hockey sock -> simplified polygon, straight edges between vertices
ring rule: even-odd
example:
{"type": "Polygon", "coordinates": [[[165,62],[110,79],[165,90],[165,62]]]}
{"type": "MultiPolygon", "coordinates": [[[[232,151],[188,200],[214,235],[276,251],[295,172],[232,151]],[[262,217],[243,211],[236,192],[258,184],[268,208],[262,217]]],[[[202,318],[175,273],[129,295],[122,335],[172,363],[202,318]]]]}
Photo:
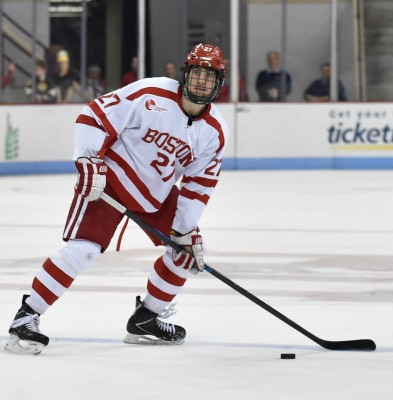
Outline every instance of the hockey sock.
{"type": "Polygon", "coordinates": [[[170,247],[165,254],[156,261],[149,275],[147,287],[147,293],[143,301],[145,307],[154,312],[160,314],[169,306],[175,296],[179,293],[186,281],[189,275],[189,271],[175,266],[172,257],[172,250],[170,247]]]}
{"type": "Polygon", "coordinates": [[[43,314],[47,309],[51,305],[68,289],[79,273],[83,271],[94,262],[100,252],[100,247],[94,243],[83,240],[69,240],[56,256],[47,259],[37,274],[33,281],[30,297],[27,298],[26,303],[39,314],[43,314]]]}

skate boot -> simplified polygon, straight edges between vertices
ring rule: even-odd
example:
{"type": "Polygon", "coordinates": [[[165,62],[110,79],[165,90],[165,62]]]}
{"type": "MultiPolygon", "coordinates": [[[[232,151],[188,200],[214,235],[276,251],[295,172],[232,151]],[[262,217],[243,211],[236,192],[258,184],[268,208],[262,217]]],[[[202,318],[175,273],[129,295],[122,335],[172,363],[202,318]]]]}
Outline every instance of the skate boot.
{"type": "Polygon", "coordinates": [[[128,321],[127,328],[128,333],[124,339],[124,343],[131,344],[182,344],[186,335],[185,329],[180,326],[164,322],[158,319],[159,315],[145,308],[141,300],[140,296],[136,296],[136,308],[133,314],[128,321]]]}
{"type": "Polygon", "coordinates": [[[39,329],[40,320],[39,315],[32,310],[26,302],[28,295],[24,295],[21,308],[18,311],[13,322],[11,324],[9,331],[10,337],[5,346],[5,350],[13,353],[37,355],[41,353],[43,347],[48,345],[49,341],[49,338],[41,333],[39,329]]]}

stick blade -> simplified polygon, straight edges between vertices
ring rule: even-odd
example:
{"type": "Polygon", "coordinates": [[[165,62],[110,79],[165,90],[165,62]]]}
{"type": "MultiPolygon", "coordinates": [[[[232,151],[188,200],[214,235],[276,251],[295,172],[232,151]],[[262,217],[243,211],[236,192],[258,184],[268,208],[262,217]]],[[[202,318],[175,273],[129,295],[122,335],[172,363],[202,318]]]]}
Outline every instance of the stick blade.
{"type": "Polygon", "coordinates": [[[323,341],[319,344],[323,347],[330,350],[353,351],[372,351],[376,350],[376,345],[374,341],[370,339],[358,339],[360,340],[338,341],[323,341]]]}

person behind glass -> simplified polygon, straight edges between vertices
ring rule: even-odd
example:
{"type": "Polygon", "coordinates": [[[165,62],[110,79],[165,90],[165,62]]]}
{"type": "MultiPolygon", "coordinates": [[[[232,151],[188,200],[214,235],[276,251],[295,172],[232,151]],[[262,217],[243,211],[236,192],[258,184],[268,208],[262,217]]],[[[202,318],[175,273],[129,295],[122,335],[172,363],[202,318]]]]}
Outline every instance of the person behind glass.
{"type": "Polygon", "coordinates": [[[99,97],[105,94],[107,89],[107,85],[105,81],[102,77],[102,73],[101,68],[97,65],[91,65],[88,69],[86,84],[85,96],[87,101],[90,102],[99,97]]]}
{"type": "MultiPolygon", "coordinates": [[[[304,99],[308,102],[330,102],[330,85],[331,67],[330,63],[323,63],[320,68],[321,73],[321,77],[315,80],[308,86],[304,92],[304,99]]],[[[338,101],[347,101],[347,99],[344,86],[340,79],[338,80],[338,94],[337,92],[338,101]]]]}
{"type": "Polygon", "coordinates": [[[46,65],[44,61],[39,60],[36,62],[35,75],[35,95],[33,92],[33,85],[31,80],[28,81],[25,88],[25,93],[33,102],[38,103],[55,103],[57,100],[57,94],[56,89],[54,83],[52,79],[47,77],[46,69],[46,65]]]}
{"type": "Polygon", "coordinates": [[[138,57],[132,57],[130,64],[130,70],[123,75],[120,84],[120,88],[125,86],[138,80],[138,57]]]}
{"type": "Polygon", "coordinates": [[[12,62],[11,62],[8,67],[7,72],[3,78],[2,79],[1,83],[2,87],[4,87],[10,84],[12,80],[13,74],[16,68],[15,64],[12,62]]]}
{"type": "Polygon", "coordinates": [[[81,93],[80,86],[77,80],[75,74],[71,70],[69,57],[67,51],[62,50],[57,53],[57,70],[52,77],[54,83],[57,88],[57,99],[59,103],[64,103],[74,101],[76,100],[75,93],[79,97],[81,93]]]}
{"type": "MultiPolygon", "coordinates": [[[[216,101],[217,102],[230,102],[230,89],[231,81],[230,83],[231,78],[230,73],[230,61],[227,59],[224,60],[225,66],[225,83],[220,92],[220,94],[216,101]]],[[[249,101],[248,97],[246,84],[244,79],[240,74],[239,79],[239,96],[238,101],[245,102],[249,101]]]]}
{"type": "Polygon", "coordinates": [[[171,62],[169,62],[164,65],[164,76],[169,77],[167,78],[173,79],[177,81],[179,80],[178,73],[175,64],[171,62]]]}
{"type": "Polygon", "coordinates": [[[259,72],[256,81],[256,90],[258,93],[260,102],[275,102],[284,100],[285,98],[291,91],[292,82],[290,74],[280,68],[280,54],[276,51],[271,51],[267,53],[267,60],[268,68],[259,72]],[[285,96],[281,93],[282,79],[282,74],[285,74],[285,82],[284,80],[286,91],[285,96]]]}
{"type": "MultiPolygon", "coordinates": [[[[70,207],[63,234],[64,246],[42,264],[33,280],[30,293],[23,296],[22,305],[11,324],[9,331],[10,336],[5,348],[12,353],[39,354],[50,338],[39,331],[40,317],[67,291],[79,274],[88,268],[108,247],[124,215],[101,198],[103,193],[119,202],[157,230],[162,232],[183,248],[177,251],[168,246],[151,266],[143,299],[137,295],[134,311],[127,321],[124,342],[128,344],[182,344],[187,334],[184,327],[160,320],[173,314],[173,300],[180,292],[192,272],[197,273],[205,269],[203,240],[198,227],[200,219],[219,179],[224,151],[228,136],[228,127],[219,110],[213,103],[217,97],[224,81],[225,68],[223,53],[217,46],[202,43],[195,46],[186,56],[184,72],[180,82],[164,77],[142,79],[98,98],[85,106],[75,121],[74,132],[75,144],[73,157],[78,174],[70,207]]],[[[154,245],[161,247],[164,243],[153,235],[148,234],[154,245]]]]}

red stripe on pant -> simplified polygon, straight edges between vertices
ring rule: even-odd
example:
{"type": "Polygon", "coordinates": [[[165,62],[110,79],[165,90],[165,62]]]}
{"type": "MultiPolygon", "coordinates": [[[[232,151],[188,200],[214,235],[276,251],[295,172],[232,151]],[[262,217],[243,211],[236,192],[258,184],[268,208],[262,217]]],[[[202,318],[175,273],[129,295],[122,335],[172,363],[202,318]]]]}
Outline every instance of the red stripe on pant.
{"type": "Polygon", "coordinates": [[[171,302],[176,295],[169,294],[164,292],[151,283],[151,282],[149,279],[147,286],[148,293],[152,296],[159,300],[166,302],[171,302]]]}
{"type": "Polygon", "coordinates": [[[58,298],[58,296],[57,296],[52,292],[35,277],[33,281],[32,287],[43,299],[48,305],[52,305],[58,298]]]}
{"type": "Polygon", "coordinates": [[[48,258],[44,263],[43,266],[44,270],[55,280],[64,287],[67,288],[71,285],[74,280],[73,278],[68,275],[60,269],[48,258]]]}
{"type": "Polygon", "coordinates": [[[182,278],[170,271],[163,261],[163,257],[159,257],[161,258],[157,259],[154,265],[154,268],[159,277],[169,284],[176,286],[181,287],[185,284],[186,280],[186,279],[182,278]]]}
{"type": "Polygon", "coordinates": [[[84,199],[78,195],[75,194],[73,199],[67,219],[65,227],[65,230],[69,229],[68,230],[68,234],[63,238],[67,240],[68,240],[72,237],[71,236],[79,217],[84,204],[84,199]],[[75,213],[75,215],[73,215],[77,202],[80,197],[80,201],[77,209],[75,213]],[[70,223],[72,225],[69,227],[70,223]]]}

